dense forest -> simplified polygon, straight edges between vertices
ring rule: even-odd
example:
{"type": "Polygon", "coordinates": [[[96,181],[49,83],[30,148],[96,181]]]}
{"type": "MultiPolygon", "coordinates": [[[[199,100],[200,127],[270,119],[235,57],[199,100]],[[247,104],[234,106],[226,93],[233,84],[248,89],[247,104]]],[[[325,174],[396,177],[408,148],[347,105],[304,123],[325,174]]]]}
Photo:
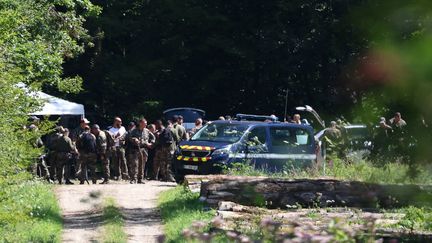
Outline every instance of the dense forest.
{"type": "Polygon", "coordinates": [[[64,68],[66,76],[80,76],[83,80],[83,90],[78,94],[57,94],[86,105],[87,116],[93,121],[108,126],[113,116],[119,115],[127,121],[143,116],[153,120],[159,118],[165,108],[187,106],[207,110],[207,119],[214,119],[221,115],[233,115],[237,113],[273,114],[283,117],[286,97],[288,106],[288,114],[295,112],[294,107],[307,104],[313,106],[327,121],[343,116],[350,122],[365,123],[372,127],[376,125],[381,117],[391,118],[395,112],[402,112],[404,119],[410,124],[407,129],[413,144],[418,144],[419,149],[416,153],[421,158],[430,156],[428,145],[432,138],[431,126],[432,92],[430,61],[432,57],[432,2],[426,0],[411,2],[400,0],[377,1],[369,0],[301,0],[235,1],[111,0],[94,0],[95,4],[103,9],[100,15],[88,18],[84,25],[89,31],[93,45],[88,47],[82,56],[65,61],[64,68]]]}
{"type": "Polygon", "coordinates": [[[210,119],[220,115],[233,114],[238,112],[283,115],[286,94],[288,90],[288,108],[306,104],[312,105],[322,113],[332,117],[342,114],[351,118],[364,117],[363,111],[371,111],[369,105],[382,106],[373,114],[373,118],[390,115],[394,110],[418,112],[405,104],[407,98],[393,92],[391,100],[387,97],[383,101],[373,93],[382,94],[382,88],[388,89],[389,80],[395,81],[404,78],[399,71],[402,64],[398,60],[405,58],[398,48],[404,45],[427,37],[430,3],[423,1],[414,4],[401,1],[381,1],[353,0],[336,1],[306,0],[287,1],[281,0],[259,1],[187,1],[97,0],[93,2],[104,9],[98,18],[89,18],[85,24],[93,38],[94,46],[79,58],[68,61],[65,65],[66,75],[80,75],[84,81],[84,91],[68,98],[84,103],[90,116],[101,122],[117,114],[128,119],[143,115],[153,118],[159,117],[163,108],[185,106],[201,108],[207,111],[210,119]]]}
{"type": "Polygon", "coordinates": [[[170,0],[156,1],[111,0],[93,2],[104,9],[100,17],[89,19],[86,24],[94,38],[94,47],[88,49],[86,54],[65,64],[67,74],[81,76],[84,80],[84,92],[71,98],[83,103],[91,115],[101,115],[97,120],[119,115],[130,119],[135,116],[144,115],[154,118],[160,115],[162,109],[179,106],[190,106],[205,109],[212,118],[219,115],[233,114],[237,112],[283,115],[287,89],[289,108],[303,104],[310,104],[321,110],[330,110],[334,113],[347,111],[354,102],[360,98],[353,85],[352,68],[366,55],[365,48],[370,44],[365,32],[349,18],[367,1],[322,1],[308,0],[286,1],[282,0],[260,1],[174,1],[170,0]]]}

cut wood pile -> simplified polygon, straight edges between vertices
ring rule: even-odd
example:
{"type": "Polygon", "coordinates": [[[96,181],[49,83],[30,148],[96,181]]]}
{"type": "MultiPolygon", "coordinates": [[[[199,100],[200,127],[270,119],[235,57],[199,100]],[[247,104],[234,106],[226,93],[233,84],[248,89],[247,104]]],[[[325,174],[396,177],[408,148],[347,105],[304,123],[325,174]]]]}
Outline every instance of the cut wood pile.
{"type": "Polygon", "coordinates": [[[346,207],[373,208],[378,207],[389,208],[409,205],[424,206],[429,206],[432,202],[432,186],[410,185],[390,185],[376,184],[353,181],[344,181],[329,179],[299,179],[295,180],[259,177],[226,176],[222,175],[212,175],[210,176],[186,176],[185,183],[196,190],[200,189],[201,199],[206,201],[210,205],[217,206],[220,201],[229,201],[248,206],[257,206],[271,208],[287,208],[300,206],[307,207],[335,207],[339,206],[346,207]]]}

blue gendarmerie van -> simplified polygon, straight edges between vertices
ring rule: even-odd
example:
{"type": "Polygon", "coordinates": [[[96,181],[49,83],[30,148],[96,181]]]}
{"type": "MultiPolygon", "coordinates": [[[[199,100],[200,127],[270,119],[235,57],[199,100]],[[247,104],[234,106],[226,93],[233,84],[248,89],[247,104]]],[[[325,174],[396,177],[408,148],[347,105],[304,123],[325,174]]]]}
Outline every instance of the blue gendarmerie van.
{"type": "Polygon", "coordinates": [[[274,172],[292,168],[301,168],[313,166],[318,162],[320,148],[315,139],[312,126],[277,122],[237,121],[214,121],[200,129],[190,140],[181,142],[174,158],[174,168],[177,178],[181,178],[185,175],[190,174],[215,174],[220,173],[225,166],[229,166],[233,163],[249,163],[255,166],[255,168],[262,169],[274,172]]]}

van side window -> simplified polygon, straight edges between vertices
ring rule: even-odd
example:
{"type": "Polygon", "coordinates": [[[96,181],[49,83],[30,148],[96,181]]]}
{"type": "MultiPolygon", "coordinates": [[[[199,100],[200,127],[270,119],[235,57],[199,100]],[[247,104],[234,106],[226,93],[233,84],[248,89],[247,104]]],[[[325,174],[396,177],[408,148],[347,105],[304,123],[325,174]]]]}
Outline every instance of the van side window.
{"type": "Polygon", "coordinates": [[[248,135],[248,143],[250,143],[255,146],[262,145],[264,145],[266,142],[266,131],[265,127],[256,127],[251,130],[248,135]]]}
{"type": "Polygon", "coordinates": [[[295,131],[296,135],[296,141],[298,145],[306,145],[310,142],[308,141],[309,139],[309,135],[306,131],[301,129],[298,129],[295,131]]]}
{"type": "Polygon", "coordinates": [[[310,142],[310,138],[309,134],[306,130],[293,128],[279,127],[272,127],[270,130],[272,145],[275,146],[291,146],[308,145],[310,142]]]}

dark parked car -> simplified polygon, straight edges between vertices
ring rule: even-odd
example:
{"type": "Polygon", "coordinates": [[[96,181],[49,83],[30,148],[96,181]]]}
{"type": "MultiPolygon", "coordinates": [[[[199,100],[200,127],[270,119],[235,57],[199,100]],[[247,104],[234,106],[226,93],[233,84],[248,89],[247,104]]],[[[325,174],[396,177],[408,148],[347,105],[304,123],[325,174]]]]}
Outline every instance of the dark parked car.
{"type": "Polygon", "coordinates": [[[180,144],[179,149],[175,156],[174,165],[177,177],[181,177],[187,174],[209,174],[220,173],[223,166],[228,166],[234,162],[247,163],[253,163],[256,167],[272,171],[279,171],[287,167],[298,167],[311,166],[317,162],[317,144],[314,138],[312,126],[273,122],[231,121],[216,121],[209,124],[204,127],[192,137],[190,141],[185,141],[180,144]]]}

